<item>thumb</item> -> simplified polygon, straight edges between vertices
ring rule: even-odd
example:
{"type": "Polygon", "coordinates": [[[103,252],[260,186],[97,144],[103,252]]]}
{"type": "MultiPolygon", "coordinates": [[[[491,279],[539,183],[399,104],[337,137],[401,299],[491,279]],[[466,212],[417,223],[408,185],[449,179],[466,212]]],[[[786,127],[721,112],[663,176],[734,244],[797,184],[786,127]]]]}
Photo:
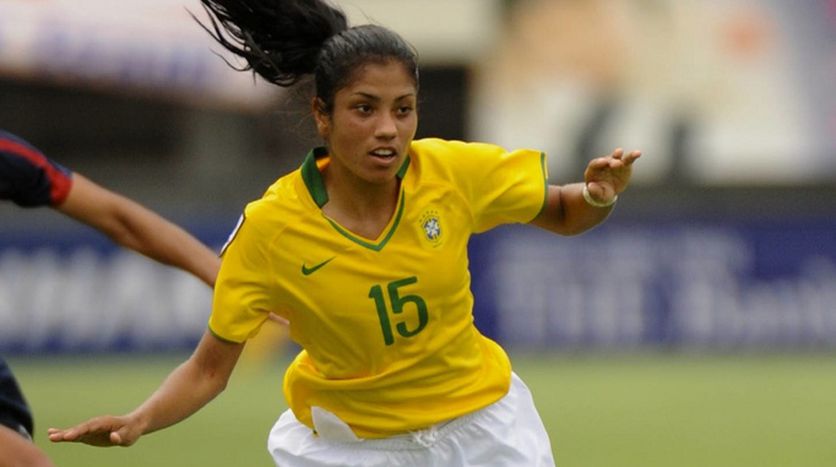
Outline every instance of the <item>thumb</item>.
{"type": "Polygon", "coordinates": [[[126,425],[121,427],[117,430],[111,432],[109,437],[112,444],[118,446],[130,446],[135,443],[136,437],[132,436],[130,428],[126,425]]]}
{"type": "Polygon", "coordinates": [[[123,438],[119,431],[111,431],[110,436],[109,434],[110,442],[114,445],[122,446],[123,442],[123,438]]]}

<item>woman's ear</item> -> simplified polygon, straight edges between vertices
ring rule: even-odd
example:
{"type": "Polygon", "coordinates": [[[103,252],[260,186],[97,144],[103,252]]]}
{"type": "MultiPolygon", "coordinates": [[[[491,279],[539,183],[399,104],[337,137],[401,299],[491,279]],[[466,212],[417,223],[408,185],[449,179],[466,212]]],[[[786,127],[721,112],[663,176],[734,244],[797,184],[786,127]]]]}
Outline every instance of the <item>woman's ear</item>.
{"type": "Polygon", "coordinates": [[[330,131],[330,117],[325,109],[325,103],[320,98],[316,97],[312,101],[312,111],[315,121],[318,134],[324,139],[328,138],[330,131]]]}

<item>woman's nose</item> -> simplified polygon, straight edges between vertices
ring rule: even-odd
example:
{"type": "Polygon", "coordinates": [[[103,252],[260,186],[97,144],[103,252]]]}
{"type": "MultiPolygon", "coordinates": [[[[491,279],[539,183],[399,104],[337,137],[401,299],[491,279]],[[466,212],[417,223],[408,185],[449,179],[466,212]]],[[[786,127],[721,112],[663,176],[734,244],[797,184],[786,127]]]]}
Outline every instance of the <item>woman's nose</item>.
{"type": "Polygon", "coordinates": [[[397,134],[397,127],[395,119],[392,115],[386,114],[382,114],[380,118],[377,123],[375,134],[377,137],[389,139],[394,138],[397,134]]]}

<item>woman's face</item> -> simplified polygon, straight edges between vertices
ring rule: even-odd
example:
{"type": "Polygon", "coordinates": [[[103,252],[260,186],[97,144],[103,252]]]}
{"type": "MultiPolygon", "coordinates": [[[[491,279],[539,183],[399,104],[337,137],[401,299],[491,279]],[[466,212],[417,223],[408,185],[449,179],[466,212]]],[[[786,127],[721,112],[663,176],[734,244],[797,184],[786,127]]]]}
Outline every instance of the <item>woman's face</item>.
{"type": "Polygon", "coordinates": [[[381,184],[394,181],[397,172],[404,162],[408,148],[417,131],[417,91],[413,78],[402,64],[395,60],[390,60],[383,63],[368,63],[357,70],[353,80],[335,94],[332,114],[328,115],[315,107],[314,113],[319,134],[327,141],[332,162],[327,170],[344,171],[343,175],[354,177],[366,183],[381,184]]]}

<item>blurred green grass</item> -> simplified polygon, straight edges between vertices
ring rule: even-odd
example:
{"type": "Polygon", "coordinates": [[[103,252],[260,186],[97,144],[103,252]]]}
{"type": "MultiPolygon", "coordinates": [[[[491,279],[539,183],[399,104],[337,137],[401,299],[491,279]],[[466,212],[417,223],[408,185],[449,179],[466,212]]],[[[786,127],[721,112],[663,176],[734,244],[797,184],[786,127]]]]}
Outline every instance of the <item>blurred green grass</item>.
{"type": "MultiPolygon", "coordinates": [[[[670,354],[588,355],[512,354],[515,371],[528,383],[550,435],[559,467],[831,467],[836,465],[836,356],[829,354],[693,355],[670,354]]],[[[227,390],[192,418],[169,429],[146,436],[131,448],[96,448],[72,444],[51,444],[44,438],[47,426],[67,426],[102,413],[124,413],[139,404],[186,355],[116,356],[100,357],[8,357],[36,414],[36,440],[60,467],[219,466],[254,467],[274,465],[266,451],[266,435],[285,405],[281,393],[281,379],[287,359],[237,369],[227,390]]]]}

